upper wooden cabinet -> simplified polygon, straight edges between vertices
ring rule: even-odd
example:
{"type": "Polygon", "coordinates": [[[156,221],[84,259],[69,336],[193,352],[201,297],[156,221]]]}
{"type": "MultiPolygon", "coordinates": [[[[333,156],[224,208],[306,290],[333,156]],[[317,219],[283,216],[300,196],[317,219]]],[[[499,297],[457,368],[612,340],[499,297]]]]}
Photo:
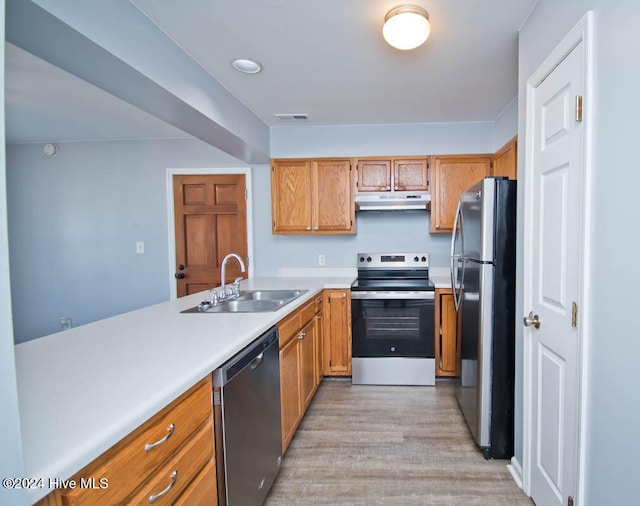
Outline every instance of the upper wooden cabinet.
{"type": "Polygon", "coordinates": [[[502,176],[507,177],[511,180],[517,180],[517,137],[514,137],[502,147],[499,151],[495,153],[494,157],[493,176],[502,176]]]}
{"type": "Polygon", "coordinates": [[[395,191],[429,191],[429,157],[415,158],[398,158],[378,159],[364,158],[356,159],[357,174],[356,187],[356,193],[395,191]]]}
{"type": "Polygon", "coordinates": [[[433,182],[430,231],[434,233],[452,233],[458,199],[463,192],[484,178],[491,175],[492,155],[450,155],[448,156],[434,156],[432,160],[434,173],[433,182]]]}
{"type": "Polygon", "coordinates": [[[355,215],[351,169],[351,161],[347,159],[284,159],[272,161],[271,171],[272,199],[272,234],[355,234],[355,215]]]}

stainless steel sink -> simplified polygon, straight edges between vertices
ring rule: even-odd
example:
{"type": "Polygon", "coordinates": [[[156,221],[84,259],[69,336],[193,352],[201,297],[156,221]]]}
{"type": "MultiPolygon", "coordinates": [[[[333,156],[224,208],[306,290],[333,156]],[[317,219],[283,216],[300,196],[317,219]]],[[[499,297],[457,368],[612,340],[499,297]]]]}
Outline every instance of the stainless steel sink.
{"type": "Polygon", "coordinates": [[[308,290],[255,290],[253,291],[241,291],[237,300],[254,300],[258,301],[277,300],[281,299],[286,300],[293,300],[306,292],[308,290]]]}
{"type": "Polygon", "coordinates": [[[245,313],[268,312],[275,311],[307,292],[309,290],[255,290],[253,291],[241,291],[239,297],[225,300],[214,305],[210,304],[208,301],[204,301],[197,306],[187,309],[181,313],[245,313]]]}

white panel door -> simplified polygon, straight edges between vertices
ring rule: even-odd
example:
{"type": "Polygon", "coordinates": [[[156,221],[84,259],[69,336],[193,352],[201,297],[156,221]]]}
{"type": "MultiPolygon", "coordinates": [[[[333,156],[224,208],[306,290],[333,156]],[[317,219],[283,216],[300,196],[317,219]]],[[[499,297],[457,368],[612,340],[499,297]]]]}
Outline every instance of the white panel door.
{"type": "Polygon", "coordinates": [[[582,209],[583,146],[584,130],[581,122],[576,120],[576,96],[582,96],[584,85],[584,43],[580,43],[533,91],[533,144],[529,168],[532,172],[525,205],[525,219],[529,232],[525,238],[525,309],[540,321],[539,329],[531,321],[525,322],[524,338],[530,340],[529,368],[531,375],[531,488],[531,496],[538,506],[567,505],[568,497],[575,495],[577,461],[578,421],[578,360],[580,332],[572,324],[572,306],[579,298],[580,289],[582,209]]]}

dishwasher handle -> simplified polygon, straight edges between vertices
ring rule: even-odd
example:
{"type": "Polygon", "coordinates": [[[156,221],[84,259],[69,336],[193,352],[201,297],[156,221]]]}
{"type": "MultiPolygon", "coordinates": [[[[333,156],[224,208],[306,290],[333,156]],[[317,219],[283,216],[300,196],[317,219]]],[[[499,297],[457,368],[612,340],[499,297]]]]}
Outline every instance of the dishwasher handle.
{"type": "Polygon", "coordinates": [[[261,364],[263,362],[264,356],[264,352],[261,352],[250,364],[250,369],[253,370],[257,369],[261,364]]]}
{"type": "Polygon", "coordinates": [[[213,373],[213,387],[222,387],[243,371],[245,368],[249,367],[251,371],[255,370],[260,366],[264,359],[264,354],[265,350],[274,344],[278,346],[278,329],[274,326],[218,368],[213,373]]]}

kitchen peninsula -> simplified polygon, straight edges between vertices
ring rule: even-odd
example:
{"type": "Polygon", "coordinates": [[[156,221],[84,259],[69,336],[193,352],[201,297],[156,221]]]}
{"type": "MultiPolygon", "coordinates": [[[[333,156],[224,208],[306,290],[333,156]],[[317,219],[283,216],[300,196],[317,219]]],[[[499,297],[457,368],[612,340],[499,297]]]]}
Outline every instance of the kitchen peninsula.
{"type": "Polygon", "coordinates": [[[217,314],[184,314],[180,312],[196,305],[204,298],[201,293],[148,307],[17,345],[15,349],[26,478],[44,479],[44,488],[31,488],[29,499],[32,504],[47,495],[49,480],[66,480],[199,382],[228,359],[289,314],[317,296],[323,289],[349,288],[352,278],[288,277],[268,278],[251,278],[242,282],[241,290],[274,289],[300,289],[309,291],[277,311],[268,313],[217,314]]]}

